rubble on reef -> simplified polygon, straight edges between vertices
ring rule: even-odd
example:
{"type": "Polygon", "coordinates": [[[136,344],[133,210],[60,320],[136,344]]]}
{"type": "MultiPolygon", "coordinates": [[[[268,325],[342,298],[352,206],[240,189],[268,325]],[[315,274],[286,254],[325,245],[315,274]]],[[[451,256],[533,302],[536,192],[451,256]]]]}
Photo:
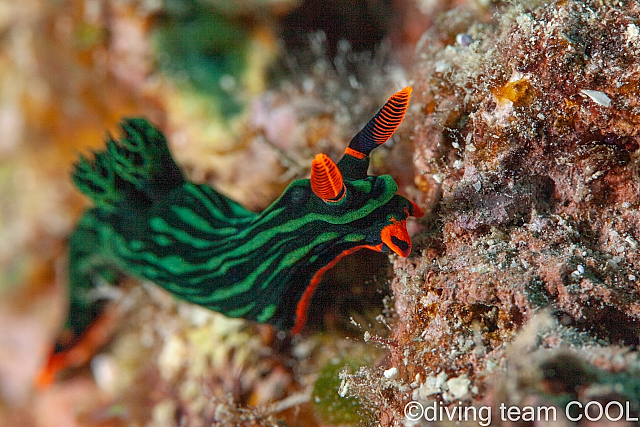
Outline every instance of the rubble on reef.
{"type": "Polygon", "coordinates": [[[522,2],[506,6],[495,22],[474,10],[457,10],[443,16],[423,37],[413,65],[414,108],[407,119],[415,149],[416,183],[423,191],[423,203],[432,207],[425,230],[413,239],[418,257],[396,260],[393,285],[397,318],[389,344],[392,366],[399,370],[395,385],[376,372],[344,377],[352,387],[366,393],[362,385],[377,381],[395,393],[371,397],[384,409],[386,425],[412,425],[402,410],[408,401],[490,405],[496,411],[500,402],[516,405],[551,403],[562,407],[564,401],[601,399],[605,404],[613,399],[633,402],[631,410],[637,415],[640,390],[637,383],[640,305],[640,255],[637,249],[640,238],[640,177],[639,173],[640,119],[640,5],[632,1],[586,1],[568,0],[546,4],[522,2]]]}

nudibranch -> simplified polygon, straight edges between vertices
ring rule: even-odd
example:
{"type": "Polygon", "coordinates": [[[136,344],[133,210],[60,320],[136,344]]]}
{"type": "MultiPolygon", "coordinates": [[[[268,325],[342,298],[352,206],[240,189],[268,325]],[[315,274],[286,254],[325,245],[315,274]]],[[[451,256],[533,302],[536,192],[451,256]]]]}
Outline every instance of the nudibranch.
{"type": "Polygon", "coordinates": [[[40,379],[41,384],[50,381],[57,370],[83,358],[82,341],[96,341],[95,325],[104,303],[92,297],[94,285],[100,281],[115,283],[121,273],[151,281],[180,298],[226,315],[270,324],[295,334],[301,331],[311,297],[323,274],[345,256],[363,248],[384,252],[392,251],[403,257],[409,256],[411,245],[405,222],[409,216],[419,217],[423,214],[414,203],[397,194],[397,186],[390,175],[368,176],[369,153],[389,139],[404,117],[412,89],[408,87],[394,95],[350,142],[341,160],[336,164],[324,154],[318,154],[312,162],[310,179],[300,179],[291,183],[280,197],[261,213],[251,212],[208,186],[189,182],[172,159],[164,136],[144,119],[133,118],[122,121],[120,140],[107,138],[105,151],[95,152],[93,161],[81,156],[72,177],[75,185],[96,204],[85,212],[69,242],[69,284],[70,305],[66,328],[72,338],[57,344],[40,379]]]}

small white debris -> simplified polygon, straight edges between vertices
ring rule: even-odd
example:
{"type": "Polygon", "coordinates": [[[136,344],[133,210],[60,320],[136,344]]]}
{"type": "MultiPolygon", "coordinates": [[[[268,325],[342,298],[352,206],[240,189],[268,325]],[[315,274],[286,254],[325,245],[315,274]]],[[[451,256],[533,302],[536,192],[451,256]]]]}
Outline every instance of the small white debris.
{"type": "Polygon", "coordinates": [[[638,27],[634,23],[630,23],[627,27],[625,32],[626,44],[628,45],[636,42],[640,40],[640,31],[638,27]]]}
{"type": "Polygon", "coordinates": [[[611,103],[611,99],[605,93],[600,91],[584,89],[580,92],[592,99],[597,104],[605,107],[609,107],[611,103]]]}
{"type": "Polygon", "coordinates": [[[179,304],[178,307],[178,312],[180,316],[190,321],[193,326],[197,327],[201,327],[207,324],[211,319],[212,315],[211,311],[203,307],[190,304],[179,304]]]}
{"type": "Polygon", "coordinates": [[[585,270],[584,266],[582,265],[578,265],[576,269],[579,275],[580,273],[580,275],[584,274],[585,270]]]}
{"type": "Polygon", "coordinates": [[[447,381],[448,391],[449,395],[454,399],[452,400],[463,398],[469,391],[469,387],[471,383],[466,374],[459,377],[453,378],[447,381]]]}
{"type": "Polygon", "coordinates": [[[481,191],[482,185],[480,181],[477,181],[472,184],[472,185],[476,191],[477,192],[481,191]]]}
{"type": "Polygon", "coordinates": [[[461,33],[456,35],[456,43],[463,47],[466,47],[473,43],[473,39],[470,35],[463,33],[461,33]]]}
{"type": "Polygon", "coordinates": [[[397,378],[398,374],[398,369],[395,367],[393,367],[389,369],[384,371],[384,377],[391,380],[397,378]]]}
{"type": "Polygon", "coordinates": [[[410,386],[415,389],[415,388],[419,387],[420,383],[420,373],[416,374],[414,382],[412,382],[410,386]]]}
{"type": "Polygon", "coordinates": [[[305,93],[309,93],[313,91],[315,88],[315,84],[312,78],[307,78],[303,80],[302,87],[305,93]]]}
{"type": "Polygon", "coordinates": [[[340,397],[345,397],[347,394],[349,390],[349,385],[347,380],[343,379],[339,388],[339,389],[338,393],[340,397]]]}
{"type": "Polygon", "coordinates": [[[631,274],[628,277],[629,281],[634,281],[636,280],[636,276],[635,276],[631,274]]]}
{"type": "Polygon", "coordinates": [[[632,249],[636,249],[638,245],[638,242],[630,236],[627,236],[625,239],[626,242],[630,245],[632,249]]]}
{"type": "Polygon", "coordinates": [[[434,394],[442,392],[442,388],[446,381],[448,377],[445,372],[441,372],[436,376],[430,376],[426,378],[425,382],[420,385],[419,388],[415,389],[413,393],[413,400],[426,400],[427,397],[434,394]]]}

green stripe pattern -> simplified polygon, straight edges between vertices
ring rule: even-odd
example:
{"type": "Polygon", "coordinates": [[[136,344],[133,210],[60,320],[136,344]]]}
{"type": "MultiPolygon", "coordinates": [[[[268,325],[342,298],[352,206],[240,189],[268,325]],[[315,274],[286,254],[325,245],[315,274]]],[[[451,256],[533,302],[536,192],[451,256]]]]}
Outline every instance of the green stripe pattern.
{"type": "Polygon", "coordinates": [[[70,240],[70,287],[71,303],[68,327],[77,335],[81,334],[101,311],[101,302],[90,298],[92,288],[102,280],[115,283],[121,273],[154,282],[180,298],[232,317],[240,317],[288,329],[294,324],[296,307],[313,276],[343,252],[356,246],[381,244],[380,231],[392,222],[405,219],[413,210],[412,203],[396,194],[397,186],[390,176],[367,176],[368,159],[344,158],[338,165],[345,179],[346,196],[337,203],[326,203],[313,193],[308,179],[295,180],[274,203],[261,213],[251,212],[206,185],[199,185],[186,181],[170,156],[166,141],[160,132],[143,119],[136,118],[123,121],[120,141],[108,138],[106,151],[95,153],[94,160],[80,159],[73,177],[77,187],[93,200],[96,206],[84,214],[70,240]]]}

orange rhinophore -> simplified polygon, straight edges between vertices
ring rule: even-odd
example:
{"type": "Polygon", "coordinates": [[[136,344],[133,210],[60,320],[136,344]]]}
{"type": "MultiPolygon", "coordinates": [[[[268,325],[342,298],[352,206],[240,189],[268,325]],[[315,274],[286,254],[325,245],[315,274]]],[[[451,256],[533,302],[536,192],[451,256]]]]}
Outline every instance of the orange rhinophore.
{"type": "Polygon", "coordinates": [[[387,141],[395,131],[401,122],[405,114],[412,89],[408,87],[393,95],[389,100],[389,101],[381,110],[379,115],[375,120],[375,126],[373,132],[376,143],[381,144],[387,141]]]}
{"type": "Polygon", "coordinates": [[[399,126],[402,121],[408,106],[412,90],[411,86],[406,88],[394,94],[367,125],[352,139],[346,151],[347,154],[357,157],[360,156],[354,155],[354,151],[363,155],[368,155],[373,149],[387,141],[399,126]]]}
{"type": "Polygon", "coordinates": [[[311,168],[311,189],[316,195],[326,202],[334,202],[338,201],[344,197],[345,191],[345,187],[342,175],[340,171],[336,165],[329,157],[324,154],[318,154],[313,160],[311,168]]]}

